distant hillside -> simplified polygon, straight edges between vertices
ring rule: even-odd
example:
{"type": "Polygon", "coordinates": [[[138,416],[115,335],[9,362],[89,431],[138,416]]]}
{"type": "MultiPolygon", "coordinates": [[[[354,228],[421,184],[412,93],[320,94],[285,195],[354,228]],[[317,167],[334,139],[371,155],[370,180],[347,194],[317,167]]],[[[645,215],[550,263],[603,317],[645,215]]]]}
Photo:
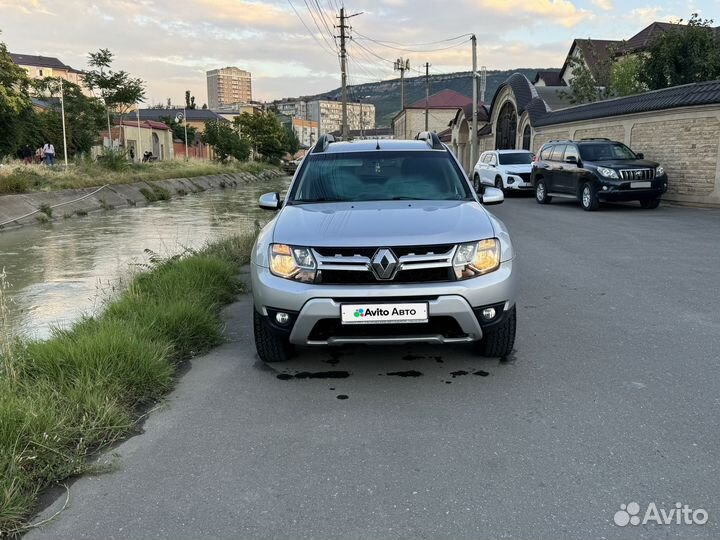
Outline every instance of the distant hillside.
{"type": "MultiPolygon", "coordinates": [[[[389,126],[392,118],[400,109],[400,78],[379,82],[362,84],[349,87],[349,99],[355,101],[362,97],[363,102],[373,103],[376,108],[376,123],[378,127],[389,126]]],[[[472,93],[471,75],[469,71],[446,74],[436,74],[430,76],[430,95],[446,88],[451,89],[471,97],[472,93]]],[[[521,68],[504,71],[488,71],[485,98],[488,106],[496,90],[512,73],[518,72],[523,74],[532,80],[539,69],[535,68],[521,68]]],[[[425,97],[424,76],[405,78],[406,103],[410,104],[425,97]]],[[[304,96],[304,99],[340,99],[340,88],[328,92],[311,96],[304,96]]]]}

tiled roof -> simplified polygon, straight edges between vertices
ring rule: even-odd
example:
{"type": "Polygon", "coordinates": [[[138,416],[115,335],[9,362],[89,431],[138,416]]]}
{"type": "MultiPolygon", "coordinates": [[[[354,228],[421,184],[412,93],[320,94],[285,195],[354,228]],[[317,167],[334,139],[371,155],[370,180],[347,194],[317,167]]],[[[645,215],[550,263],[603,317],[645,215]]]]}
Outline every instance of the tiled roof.
{"type": "Polygon", "coordinates": [[[228,121],[216,113],[208,109],[188,109],[184,111],[182,108],[167,109],[161,108],[155,109],[140,109],[139,113],[141,120],[159,120],[160,117],[167,116],[175,118],[177,114],[185,112],[187,121],[200,121],[215,120],[228,121]]]}
{"type": "Polygon", "coordinates": [[[564,74],[573,55],[573,51],[576,47],[582,52],[582,57],[591,73],[596,81],[602,78],[601,70],[604,65],[609,66],[615,53],[621,49],[623,45],[623,41],[615,40],[579,39],[575,39],[567,56],[564,64],[560,71],[560,78],[564,74]]]}
{"type": "Polygon", "coordinates": [[[651,40],[658,35],[675,28],[684,28],[685,25],[663,22],[654,22],[627,40],[623,47],[624,51],[630,52],[635,50],[647,48],[651,40]]]}
{"type": "Polygon", "coordinates": [[[532,122],[535,127],[585,120],[676,108],[720,103],[720,80],[677,86],[660,90],[651,91],[631,96],[610,99],[587,104],[579,105],[545,113],[532,122]]]}
{"type": "MultiPolygon", "coordinates": [[[[472,104],[472,99],[453,90],[445,89],[429,96],[427,107],[436,109],[461,108],[468,104],[472,104]]],[[[412,109],[425,108],[426,104],[424,97],[405,108],[412,109]]]]}
{"type": "Polygon", "coordinates": [[[541,79],[543,80],[546,86],[563,86],[563,82],[560,76],[561,73],[560,70],[542,70],[537,72],[532,82],[534,85],[541,79]]]}
{"type": "Polygon", "coordinates": [[[14,53],[9,53],[11,59],[15,64],[29,66],[68,70],[75,72],[77,71],[60,61],[58,58],[52,57],[14,53]]]}
{"type": "MultiPolygon", "coordinates": [[[[156,121],[148,120],[140,120],[140,127],[142,128],[160,130],[170,130],[170,127],[164,123],[156,121]]],[[[128,119],[120,121],[120,120],[115,121],[115,125],[121,125],[129,127],[133,127],[137,128],[138,124],[137,120],[128,119]]]]}

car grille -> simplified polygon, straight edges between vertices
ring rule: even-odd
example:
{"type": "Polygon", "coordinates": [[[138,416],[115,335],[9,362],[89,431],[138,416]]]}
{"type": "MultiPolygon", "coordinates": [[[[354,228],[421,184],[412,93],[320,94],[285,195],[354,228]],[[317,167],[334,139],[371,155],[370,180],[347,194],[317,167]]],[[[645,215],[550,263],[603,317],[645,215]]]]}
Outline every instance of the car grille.
{"type": "Polygon", "coordinates": [[[342,247],[322,247],[312,249],[317,263],[318,272],[316,283],[325,284],[390,284],[453,281],[455,277],[452,263],[456,248],[452,243],[443,245],[395,246],[389,248],[363,247],[350,248],[342,247]],[[373,269],[374,258],[381,250],[389,250],[394,260],[394,271],[384,279],[378,276],[378,272],[373,269]]]}
{"type": "Polygon", "coordinates": [[[308,341],[325,341],[332,337],[339,338],[370,338],[408,336],[442,335],[446,338],[457,338],[465,336],[456,319],[450,316],[431,316],[427,323],[370,324],[357,324],[343,325],[339,319],[321,319],[315,324],[308,337],[308,341]]]}
{"type": "Polygon", "coordinates": [[[627,180],[650,180],[655,178],[655,169],[624,169],[619,171],[622,179],[627,180]]]}
{"type": "Polygon", "coordinates": [[[531,173],[527,172],[529,173],[513,173],[514,175],[519,177],[525,182],[530,182],[531,173]]]}

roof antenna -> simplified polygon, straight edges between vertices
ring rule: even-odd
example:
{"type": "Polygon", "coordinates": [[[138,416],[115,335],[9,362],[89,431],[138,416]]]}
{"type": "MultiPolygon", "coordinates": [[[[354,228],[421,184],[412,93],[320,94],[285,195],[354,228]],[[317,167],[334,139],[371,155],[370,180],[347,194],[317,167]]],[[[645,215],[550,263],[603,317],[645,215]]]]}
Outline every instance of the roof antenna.
{"type": "Polygon", "coordinates": [[[379,143],[379,137],[376,141],[376,150],[380,150],[381,149],[379,143]]]}

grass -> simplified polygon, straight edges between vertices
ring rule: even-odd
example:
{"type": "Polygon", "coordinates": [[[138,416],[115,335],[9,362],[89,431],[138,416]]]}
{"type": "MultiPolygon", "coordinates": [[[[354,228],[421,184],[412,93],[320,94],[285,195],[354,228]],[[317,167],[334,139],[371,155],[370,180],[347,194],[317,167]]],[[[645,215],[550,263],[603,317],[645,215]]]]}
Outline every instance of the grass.
{"type": "Polygon", "coordinates": [[[83,319],[68,329],[55,329],[47,341],[19,341],[10,337],[4,295],[4,274],[0,274],[0,535],[22,532],[33,511],[40,491],[90,469],[89,456],[134,431],[141,413],[173,388],[177,364],[222,342],[221,306],[231,301],[241,288],[236,276],[241,265],[248,262],[253,236],[230,238],[167,260],[155,260],[146,271],[134,276],[126,290],[108,304],[100,315],[83,319]]]}
{"type": "Polygon", "coordinates": [[[26,193],[36,191],[49,191],[63,189],[76,189],[93,187],[109,184],[116,184],[190,177],[237,172],[258,173],[273,166],[255,162],[226,164],[201,160],[174,160],[150,163],[131,163],[124,160],[120,161],[114,157],[108,160],[97,162],[78,160],[70,164],[66,173],[62,164],[56,164],[53,168],[42,165],[25,165],[19,162],[13,162],[0,166],[0,195],[26,193]]]}

